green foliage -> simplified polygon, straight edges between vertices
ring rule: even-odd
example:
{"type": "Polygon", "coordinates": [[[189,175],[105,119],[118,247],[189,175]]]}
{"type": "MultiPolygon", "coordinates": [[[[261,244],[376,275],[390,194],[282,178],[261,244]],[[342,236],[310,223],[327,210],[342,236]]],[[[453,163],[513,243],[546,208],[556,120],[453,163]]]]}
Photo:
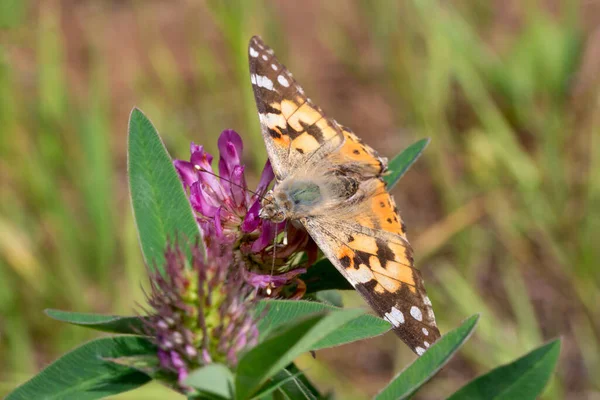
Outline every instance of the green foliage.
{"type": "MultiPolygon", "coordinates": [[[[235,372],[221,364],[211,364],[192,372],[185,383],[199,391],[193,398],[230,399],[260,398],[278,391],[290,399],[315,399],[321,397],[291,362],[300,354],[311,349],[326,347],[324,339],[346,329],[363,316],[361,310],[343,310],[317,303],[285,301],[263,301],[260,308],[269,307],[261,325],[262,336],[266,336],[261,342],[242,357],[235,372]]],[[[10,395],[7,399],[16,399],[45,394],[49,398],[98,398],[132,389],[145,383],[155,374],[156,350],[145,338],[117,336],[93,341],[65,355],[10,395]]],[[[555,341],[536,350],[509,365],[498,368],[472,382],[453,395],[452,399],[532,398],[541,392],[551,375],[557,361],[560,341],[555,341]]],[[[422,356],[402,372],[384,389],[377,395],[376,399],[408,398],[430,379],[456,352],[472,333],[479,317],[473,316],[465,321],[460,327],[445,335],[422,356]]],[[[115,321],[122,322],[125,318],[61,312],[53,310],[47,313],[66,322],[107,330],[115,321]]]]}
{"type": "MultiPolygon", "coordinates": [[[[295,398],[288,394],[289,387],[285,384],[293,383],[297,387],[301,382],[298,377],[304,373],[298,372],[294,375],[289,374],[288,370],[284,369],[276,374],[255,393],[252,397],[252,399],[263,399],[272,394],[275,395],[283,395],[289,398],[295,398]]],[[[310,392],[306,392],[301,395],[300,399],[305,399],[306,395],[310,395],[310,392]]]]}
{"type": "Polygon", "coordinates": [[[128,165],[131,199],[140,242],[146,263],[151,266],[161,269],[164,261],[164,252],[169,241],[177,240],[183,245],[197,241],[200,237],[199,229],[182,185],[168,153],[157,132],[148,119],[138,109],[134,109],[131,114],[129,125],[128,148],[128,165]]]}
{"type": "Polygon", "coordinates": [[[558,339],[536,349],[511,363],[497,368],[484,375],[473,380],[451,396],[448,400],[460,400],[464,399],[475,400],[483,399],[498,400],[507,400],[511,399],[520,400],[536,399],[542,393],[553,373],[560,353],[560,341],[558,339]]]}
{"type": "Polygon", "coordinates": [[[352,290],[353,288],[349,282],[343,277],[328,259],[324,258],[313,265],[303,274],[299,276],[307,285],[307,292],[308,294],[326,290],[352,290]]]}
{"type": "MultiPolygon", "coordinates": [[[[262,338],[260,344],[243,356],[236,372],[236,395],[245,398],[255,392],[261,396],[277,391],[287,393],[290,398],[312,398],[314,389],[291,362],[300,354],[307,351],[331,347],[382,334],[390,328],[388,323],[378,318],[363,314],[362,310],[345,310],[321,303],[301,301],[266,300],[259,303],[256,315],[262,315],[259,326],[262,338]]],[[[73,396],[92,396],[89,392],[96,391],[94,373],[101,374],[107,362],[117,364],[119,372],[124,367],[137,371],[136,378],[141,372],[148,379],[155,376],[157,371],[156,349],[144,339],[134,336],[134,344],[140,340],[148,345],[143,352],[119,347],[110,342],[114,348],[102,349],[98,353],[104,361],[85,364],[85,354],[90,351],[85,346],[70,353],[55,362],[49,369],[55,373],[65,368],[72,359],[79,357],[84,360],[74,366],[73,375],[77,377],[77,368],[86,368],[81,387],[73,387],[73,396]]],[[[96,314],[67,312],[58,310],[46,310],[49,316],[60,321],[105,332],[138,334],[143,332],[139,317],[104,316],[96,314]]],[[[193,372],[188,378],[187,384],[199,390],[200,395],[212,398],[234,398],[233,376],[227,367],[217,364],[212,364],[193,372]]],[[[32,380],[35,384],[28,383],[13,394],[32,393],[42,384],[54,376],[45,370],[32,380]]],[[[62,386],[56,388],[52,386],[45,392],[50,396],[66,396],[62,386]]],[[[120,386],[109,386],[106,390],[115,392],[100,392],[102,396],[121,391],[120,386]]],[[[121,344],[125,337],[115,337],[116,343],[121,344]]],[[[110,379],[102,377],[97,379],[110,379]]]]}
{"type": "Polygon", "coordinates": [[[228,367],[222,364],[213,363],[194,371],[185,379],[185,384],[196,389],[203,394],[220,398],[229,399],[234,398],[234,378],[233,374],[228,367]]]}
{"type": "Polygon", "coordinates": [[[260,386],[290,363],[301,354],[310,350],[321,340],[341,327],[362,314],[362,310],[341,310],[327,314],[318,314],[310,316],[290,324],[271,335],[257,346],[247,352],[239,362],[236,374],[236,395],[241,398],[245,398],[257,391],[260,386]]]}
{"type": "Polygon", "coordinates": [[[467,340],[473,332],[479,318],[477,314],[466,320],[461,326],[446,334],[430,347],[427,351],[393,379],[388,386],[381,391],[375,398],[375,400],[391,400],[408,398],[435,375],[451,358],[467,340]]]}
{"type": "Polygon", "coordinates": [[[107,359],[126,356],[138,356],[156,353],[156,348],[144,338],[133,336],[116,336],[116,337],[96,339],[83,345],[64,355],[46,368],[33,378],[19,387],[5,399],[12,400],[40,398],[49,399],[81,399],[85,400],[101,398],[137,388],[151,380],[148,376],[132,368],[115,364],[107,359]]]}
{"type": "Polygon", "coordinates": [[[295,364],[291,364],[274,376],[273,380],[284,382],[281,386],[280,391],[284,393],[286,398],[293,400],[299,399],[300,400],[306,399],[311,400],[320,399],[324,397],[319,392],[305,376],[296,366],[295,364]]]}
{"type": "Polygon", "coordinates": [[[143,324],[139,317],[129,317],[105,315],[86,313],[80,313],[49,309],[45,311],[48,316],[56,320],[69,323],[75,325],[111,333],[130,334],[138,334],[143,332],[143,324]]]}
{"type": "MultiPolygon", "coordinates": [[[[340,311],[340,308],[321,303],[304,301],[280,300],[263,300],[259,305],[257,312],[261,315],[266,307],[266,313],[259,323],[259,329],[262,338],[290,323],[294,321],[316,313],[340,311]]],[[[389,323],[381,319],[371,315],[359,315],[320,340],[314,343],[310,350],[316,350],[324,348],[332,347],[355,341],[380,335],[388,331],[391,327],[389,323]]]]}
{"type": "Polygon", "coordinates": [[[414,143],[408,147],[398,155],[391,160],[388,165],[388,173],[384,178],[388,190],[392,190],[393,188],[408,170],[417,160],[430,142],[429,138],[422,139],[414,143]]]}

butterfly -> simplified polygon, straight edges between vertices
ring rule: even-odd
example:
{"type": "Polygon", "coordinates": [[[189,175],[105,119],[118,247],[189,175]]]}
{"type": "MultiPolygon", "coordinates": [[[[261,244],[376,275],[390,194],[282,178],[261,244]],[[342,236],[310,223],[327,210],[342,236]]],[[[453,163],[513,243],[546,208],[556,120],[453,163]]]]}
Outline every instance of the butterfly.
{"type": "Polygon", "coordinates": [[[301,224],[336,268],[364,298],[377,314],[392,324],[394,332],[417,354],[421,355],[440,337],[431,303],[426,293],[420,272],[414,267],[412,249],[406,237],[406,230],[392,196],[387,192],[385,183],[382,178],[386,172],[387,161],[355,135],[352,131],[326,116],[320,108],[311,101],[286,67],[279,62],[272,49],[265,44],[260,37],[256,36],[250,40],[248,51],[251,82],[258,110],[262,133],[276,180],[275,184],[262,201],[261,217],[276,222],[288,220],[301,224]]]}

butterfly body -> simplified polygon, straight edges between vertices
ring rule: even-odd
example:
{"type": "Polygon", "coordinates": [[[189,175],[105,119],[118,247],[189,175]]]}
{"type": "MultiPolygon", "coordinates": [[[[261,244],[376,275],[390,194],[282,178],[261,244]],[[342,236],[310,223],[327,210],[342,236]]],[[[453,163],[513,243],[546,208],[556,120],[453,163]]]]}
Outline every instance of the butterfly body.
{"type": "MultiPolygon", "coordinates": [[[[274,189],[267,193],[262,203],[261,215],[265,218],[278,222],[288,219],[293,220],[316,217],[338,211],[346,204],[352,204],[352,198],[360,192],[362,176],[346,172],[334,167],[332,163],[330,168],[310,170],[305,171],[301,169],[279,182],[274,189]]],[[[322,168],[327,161],[322,161],[322,168]]]]}
{"type": "Polygon", "coordinates": [[[325,202],[324,189],[320,184],[314,181],[302,181],[291,180],[279,184],[276,191],[272,190],[266,194],[262,202],[262,207],[260,216],[275,222],[282,222],[285,220],[298,220],[318,211],[319,207],[325,202]]]}
{"type": "Polygon", "coordinates": [[[386,171],[387,161],[348,129],[329,118],[310,100],[288,70],[276,58],[273,51],[258,37],[252,37],[249,47],[250,72],[263,135],[276,180],[275,186],[262,201],[261,217],[277,222],[287,220],[302,224],[319,247],[337,269],[365,299],[376,312],[392,324],[397,335],[417,354],[421,355],[440,335],[436,325],[431,303],[427,297],[420,273],[413,265],[412,249],[406,238],[406,230],[393,199],[387,191],[382,178],[386,171]]]}

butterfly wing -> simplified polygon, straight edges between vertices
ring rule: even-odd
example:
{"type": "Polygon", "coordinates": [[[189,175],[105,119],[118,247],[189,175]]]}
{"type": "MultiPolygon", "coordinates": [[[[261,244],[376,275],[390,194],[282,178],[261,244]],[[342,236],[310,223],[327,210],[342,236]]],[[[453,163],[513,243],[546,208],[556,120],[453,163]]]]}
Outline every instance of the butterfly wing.
{"type": "Polygon", "coordinates": [[[379,315],[391,323],[396,334],[419,356],[440,337],[431,303],[426,293],[420,272],[414,267],[411,247],[405,236],[405,229],[391,195],[386,191],[384,182],[377,177],[362,184],[364,192],[361,199],[349,205],[319,216],[304,218],[303,223],[312,237],[327,257],[379,315]]]}
{"type": "Polygon", "coordinates": [[[379,156],[375,150],[366,144],[348,128],[340,125],[340,128],[344,135],[344,142],[340,149],[330,155],[328,161],[331,163],[347,169],[352,168],[365,178],[372,177],[377,177],[381,175],[386,171],[387,165],[387,159],[379,156]]]}
{"type": "Polygon", "coordinates": [[[265,44],[260,37],[256,36],[250,40],[249,53],[250,76],[257,106],[263,136],[274,173],[280,182],[299,166],[307,167],[307,165],[316,163],[322,158],[341,146],[344,141],[344,135],[338,124],[326,117],[322,110],[306,97],[303,90],[284,65],[279,62],[272,49],[265,44]]]}

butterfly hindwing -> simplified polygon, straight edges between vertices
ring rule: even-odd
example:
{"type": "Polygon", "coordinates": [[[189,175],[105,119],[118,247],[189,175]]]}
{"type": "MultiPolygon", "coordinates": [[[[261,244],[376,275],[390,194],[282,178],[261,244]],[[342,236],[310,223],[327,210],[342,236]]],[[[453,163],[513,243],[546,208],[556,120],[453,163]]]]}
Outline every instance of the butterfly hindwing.
{"type": "Polygon", "coordinates": [[[366,144],[348,128],[344,126],[339,126],[344,135],[344,144],[338,151],[331,154],[330,159],[333,163],[346,166],[351,165],[359,166],[361,174],[365,176],[378,176],[385,172],[387,165],[387,159],[379,156],[375,150],[366,144]]]}
{"type": "Polygon", "coordinates": [[[344,136],[337,124],[325,116],[322,110],[306,97],[304,91],[284,65],[277,60],[272,49],[265,44],[260,38],[255,36],[251,40],[249,46],[249,60],[251,81],[257,105],[262,132],[274,171],[278,179],[284,179],[296,166],[304,165],[308,161],[315,163],[324,155],[339,147],[344,142],[344,136]]]}
{"type": "Polygon", "coordinates": [[[327,215],[306,219],[305,224],[310,234],[325,254],[337,268],[380,316],[393,324],[395,333],[414,351],[420,355],[441,336],[436,324],[431,303],[426,293],[420,272],[413,265],[412,249],[405,237],[404,228],[392,198],[385,190],[384,182],[379,179],[373,179],[363,186],[367,193],[361,201],[327,215]]]}

